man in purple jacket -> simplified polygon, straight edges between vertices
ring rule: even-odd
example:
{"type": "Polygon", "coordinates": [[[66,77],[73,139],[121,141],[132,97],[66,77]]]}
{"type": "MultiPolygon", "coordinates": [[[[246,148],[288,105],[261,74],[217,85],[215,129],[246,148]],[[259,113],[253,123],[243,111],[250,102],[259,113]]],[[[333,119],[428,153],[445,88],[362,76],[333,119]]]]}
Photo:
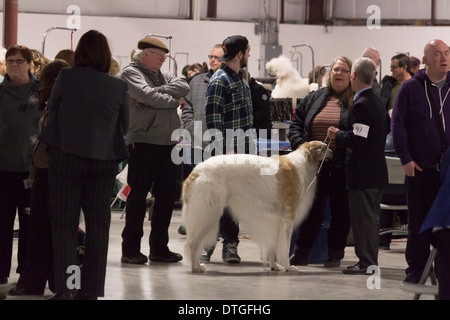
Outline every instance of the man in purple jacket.
{"type": "Polygon", "coordinates": [[[393,109],[391,125],[394,147],[403,165],[406,176],[405,184],[406,188],[409,220],[408,226],[409,230],[406,251],[406,260],[408,264],[405,282],[418,283],[429,255],[429,243],[419,233],[420,228],[440,188],[440,167],[443,155],[450,138],[450,130],[444,130],[450,127],[450,76],[449,70],[450,64],[450,52],[447,44],[440,40],[432,40],[425,46],[423,61],[425,65],[425,70],[419,70],[414,77],[404,82],[399,90],[393,109]]]}

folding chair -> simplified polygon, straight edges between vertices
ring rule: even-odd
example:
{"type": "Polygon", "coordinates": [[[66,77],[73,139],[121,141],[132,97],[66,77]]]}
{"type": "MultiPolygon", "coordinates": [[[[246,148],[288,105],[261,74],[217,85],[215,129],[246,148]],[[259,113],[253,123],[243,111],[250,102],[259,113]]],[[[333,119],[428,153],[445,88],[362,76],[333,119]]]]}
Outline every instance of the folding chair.
{"type": "MultiPolygon", "coordinates": [[[[126,203],[129,194],[131,190],[131,188],[127,183],[128,163],[123,170],[116,176],[117,183],[120,183],[120,188],[117,194],[110,207],[112,208],[115,203],[119,200],[120,200],[126,203]]],[[[125,205],[122,211],[120,219],[122,219],[125,214],[126,210],[126,205],[125,205]]],[[[149,192],[147,196],[147,199],[151,204],[152,194],[149,192]]],[[[149,221],[151,218],[151,212],[149,209],[149,221]]]]}
{"type": "MultiPolygon", "coordinates": [[[[115,198],[111,204],[110,207],[112,208],[118,200],[120,200],[124,202],[126,202],[128,196],[131,189],[131,188],[127,183],[127,179],[128,165],[126,165],[124,169],[116,176],[116,181],[119,185],[120,183],[120,188],[115,198]]],[[[120,218],[122,219],[125,213],[126,206],[125,205],[122,212],[120,218]]]]}
{"type": "Polygon", "coordinates": [[[438,290],[437,279],[433,267],[434,260],[437,252],[434,246],[431,251],[426,264],[423,272],[421,278],[417,284],[411,283],[402,283],[401,289],[410,292],[415,293],[413,300],[419,300],[420,296],[423,294],[435,295],[434,296],[436,300],[438,297],[438,290]],[[430,277],[431,285],[425,283],[430,277]]]}
{"type": "MultiPolygon", "coordinates": [[[[388,170],[388,178],[389,184],[394,185],[404,185],[405,175],[404,170],[399,158],[397,157],[386,156],[386,162],[388,170]]],[[[395,233],[399,235],[408,235],[408,230],[402,227],[395,227],[389,228],[381,229],[379,234],[380,236],[389,233],[395,233]]],[[[396,211],[397,210],[407,210],[408,208],[406,204],[402,205],[395,205],[380,203],[380,209],[396,211]]]]}

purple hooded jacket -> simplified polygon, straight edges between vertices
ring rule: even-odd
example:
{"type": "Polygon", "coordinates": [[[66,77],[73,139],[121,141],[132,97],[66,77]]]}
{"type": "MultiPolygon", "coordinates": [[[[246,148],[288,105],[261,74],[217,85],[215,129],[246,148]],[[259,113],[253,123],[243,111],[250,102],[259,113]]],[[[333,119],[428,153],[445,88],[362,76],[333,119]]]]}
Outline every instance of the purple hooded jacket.
{"type": "Polygon", "coordinates": [[[420,69],[415,76],[403,83],[396,97],[392,114],[391,128],[394,146],[397,153],[403,165],[414,160],[420,166],[433,166],[441,163],[443,154],[440,136],[437,126],[432,116],[433,115],[430,100],[434,99],[436,107],[440,109],[440,115],[443,119],[447,142],[450,142],[450,72],[447,73],[447,78],[444,86],[440,89],[431,82],[426,74],[425,69],[420,69]]]}

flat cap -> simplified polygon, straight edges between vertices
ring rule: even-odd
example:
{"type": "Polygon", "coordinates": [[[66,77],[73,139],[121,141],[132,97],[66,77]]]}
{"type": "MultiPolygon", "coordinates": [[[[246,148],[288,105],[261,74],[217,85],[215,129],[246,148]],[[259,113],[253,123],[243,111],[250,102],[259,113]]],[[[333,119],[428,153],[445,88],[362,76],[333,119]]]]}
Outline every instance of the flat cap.
{"type": "Polygon", "coordinates": [[[169,53],[169,50],[165,44],[160,40],[154,37],[146,37],[138,41],[138,49],[142,49],[141,50],[149,48],[158,48],[163,50],[167,53],[169,53]]]}

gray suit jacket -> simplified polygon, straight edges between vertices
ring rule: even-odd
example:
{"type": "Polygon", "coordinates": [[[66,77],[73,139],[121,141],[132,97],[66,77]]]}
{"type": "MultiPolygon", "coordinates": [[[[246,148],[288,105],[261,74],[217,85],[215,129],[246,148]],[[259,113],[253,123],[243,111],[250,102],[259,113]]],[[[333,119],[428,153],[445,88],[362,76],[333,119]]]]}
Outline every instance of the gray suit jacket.
{"type": "Polygon", "coordinates": [[[81,157],[102,160],[123,160],[129,157],[124,138],[129,126],[129,100],[127,90],[127,83],[106,73],[99,72],[90,67],[75,67],[73,68],[62,69],[56,81],[51,95],[48,102],[48,109],[50,120],[48,124],[43,130],[39,139],[43,142],[64,152],[81,157]]]}

